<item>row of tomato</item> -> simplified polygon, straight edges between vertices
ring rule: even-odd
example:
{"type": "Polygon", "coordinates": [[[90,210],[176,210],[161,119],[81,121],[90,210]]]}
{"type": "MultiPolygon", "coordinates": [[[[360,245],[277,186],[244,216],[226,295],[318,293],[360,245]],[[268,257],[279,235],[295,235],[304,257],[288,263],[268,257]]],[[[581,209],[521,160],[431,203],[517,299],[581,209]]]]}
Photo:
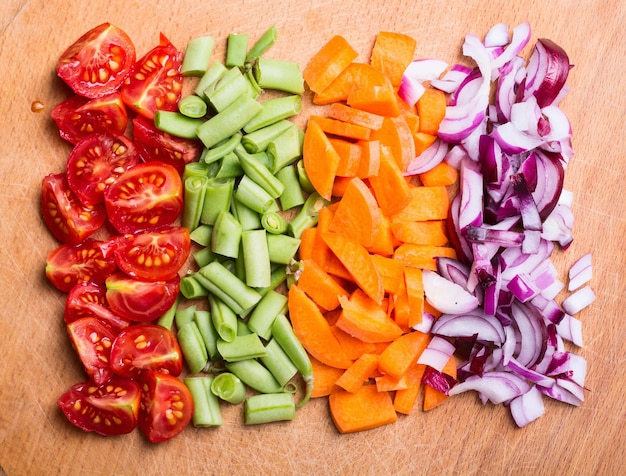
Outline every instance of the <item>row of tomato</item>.
{"type": "Polygon", "coordinates": [[[138,426],[151,442],[164,441],[178,434],[189,422],[193,413],[193,403],[189,391],[178,377],[182,370],[182,355],[176,339],[171,331],[151,323],[173,305],[179,292],[180,272],[190,253],[189,230],[176,225],[183,208],[181,174],[185,164],[197,158],[201,149],[200,142],[173,137],[155,128],[153,119],[156,109],[175,110],[182,91],[181,54],[162,34],[158,45],[137,60],[134,45],[125,32],[105,22],[84,34],[60,56],[56,73],[72,90],[72,94],[50,111],[61,137],[74,145],[66,161],[65,172],[48,174],[42,181],[41,210],[43,220],[51,233],[61,244],[47,256],[46,275],[57,288],[67,294],[64,318],[69,338],[88,376],[88,380],[72,386],[57,402],[69,421],[83,430],[107,435],[128,433],[138,426]]]}

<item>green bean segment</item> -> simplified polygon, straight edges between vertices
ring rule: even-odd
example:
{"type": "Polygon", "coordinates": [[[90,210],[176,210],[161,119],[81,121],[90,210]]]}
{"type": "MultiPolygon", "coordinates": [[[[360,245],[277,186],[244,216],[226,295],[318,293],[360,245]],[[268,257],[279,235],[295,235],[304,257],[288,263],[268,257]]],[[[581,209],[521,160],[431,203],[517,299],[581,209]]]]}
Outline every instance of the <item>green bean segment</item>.
{"type": "Polygon", "coordinates": [[[232,341],[228,342],[222,339],[218,339],[217,344],[218,351],[224,360],[228,362],[234,362],[249,359],[265,357],[267,353],[266,349],[257,334],[251,333],[249,334],[236,336],[232,341]]]}
{"type": "Polygon", "coordinates": [[[194,412],[192,418],[192,424],[196,427],[206,427],[221,426],[224,422],[220,411],[218,398],[211,390],[215,378],[208,376],[199,376],[197,377],[188,377],[183,379],[183,383],[187,386],[191,394],[194,405],[194,412]]]}
{"type": "Polygon", "coordinates": [[[246,388],[244,383],[235,375],[229,372],[223,372],[212,379],[211,389],[212,393],[222,400],[232,404],[238,404],[244,402],[246,395],[246,388]]]}
{"type": "Polygon", "coordinates": [[[284,392],[282,393],[254,395],[246,399],[244,407],[245,424],[249,425],[292,420],[295,418],[295,407],[293,395],[290,393],[284,392]]]}
{"type": "Polygon", "coordinates": [[[187,44],[180,70],[184,76],[202,76],[208,69],[215,42],[214,38],[210,36],[202,36],[193,39],[187,44]]]}

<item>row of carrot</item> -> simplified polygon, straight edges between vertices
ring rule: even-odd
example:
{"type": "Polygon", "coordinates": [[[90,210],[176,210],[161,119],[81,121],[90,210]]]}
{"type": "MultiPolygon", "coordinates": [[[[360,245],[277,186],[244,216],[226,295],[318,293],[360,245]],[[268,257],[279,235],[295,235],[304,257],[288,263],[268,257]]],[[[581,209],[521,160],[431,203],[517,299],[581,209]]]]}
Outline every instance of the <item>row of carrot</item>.
{"type": "MultiPolygon", "coordinates": [[[[423,409],[428,410],[442,403],[448,396],[421,381],[427,366],[416,362],[431,340],[430,334],[413,329],[421,323],[423,313],[441,314],[425,300],[421,270],[436,270],[437,256],[456,257],[455,249],[450,245],[446,228],[451,193],[458,180],[457,170],[444,162],[418,177],[405,177],[409,162],[435,142],[438,127],[445,114],[446,98],[442,92],[428,88],[415,107],[407,106],[397,94],[402,75],[415,53],[415,39],[399,33],[379,32],[368,63],[356,62],[358,54],[343,36],[335,36],[314,56],[302,73],[317,105],[326,105],[325,114],[310,117],[304,136],[303,159],[307,176],[317,191],[332,204],[319,211],[317,227],[303,231],[300,249],[301,268],[297,281],[289,289],[289,314],[295,333],[311,356],[315,382],[313,397],[328,397],[332,419],[341,433],[370,429],[396,421],[398,413],[407,414],[414,408],[422,388],[424,392],[423,409]]],[[[442,371],[456,379],[456,362],[451,358],[442,371]]]]}

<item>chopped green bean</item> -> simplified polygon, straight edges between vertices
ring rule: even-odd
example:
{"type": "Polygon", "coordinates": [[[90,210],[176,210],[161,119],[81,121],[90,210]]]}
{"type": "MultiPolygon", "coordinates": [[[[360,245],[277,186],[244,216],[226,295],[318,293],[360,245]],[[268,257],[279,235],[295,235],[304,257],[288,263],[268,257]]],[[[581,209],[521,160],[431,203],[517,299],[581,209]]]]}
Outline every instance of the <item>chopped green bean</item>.
{"type": "Polygon", "coordinates": [[[231,67],[243,67],[245,63],[248,47],[248,41],[249,39],[247,34],[240,34],[232,33],[228,35],[226,57],[226,66],[231,67]]]}
{"type": "Polygon", "coordinates": [[[196,310],[194,314],[194,320],[199,330],[206,348],[210,360],[215,360],[219,357],[219,353],[217,351],[217,342],[218,334],[213,324],[211,314],[208,310],[196,310]]]}
{"type": "Polygon", "coordinates": [[[212,252],[210,247],[207,247],[194,252],[193,252],[192,256],[196,264],[200,268],[208,264],[215,259],[215,254],[212,252]]]}
{"type": "Polygon", "coordinates": [[[252,70],[248,69],[244,72],[244,77],[246,78],[248,86],[248,93],[252,98],[257,99],[261,95],[263,91],[258,85],[255,78],[252,70]]]}
{"type": "Polygon", "coordinates": [[[184,180],[184,206],[181,219],[181,225],[189,229],[191,232],[199,226],[207,187],[209,181],[208,177],[198,176],[191,176],[184,180]]]}
{"type": "Polygon", "coordinates": [[[302,156],[302,152],[304,133],[299,127],[294,124],[283,132],[283,133],[268,143],[266,150],[271,165],[268,168],[275,174],[286,166],[296,162],[302,156]]]}
{"type": "Polygon", "coordinates": [[[212,393],[219,398],[231,404],[237,404],[241,403],[245,400],[246,392],[246,388],[244,384],[237,376],[230,372],[223,372],[213,378],[211,389],[212,393]]]}
{"type": "Polygon", "coordinates": [[[275,26],[271,26],[269,29],[264,32],[260,38],[256,41],[248,52],[246,56],[246,61],[256,60],[259,57],[272,46],[275,42],[277,38],[277,30],[275,26]]]}
{"type": "Polygon", "coordinates": [[[271,336],[272,324],[277,315],[287,312],[288,298],[283,294],[270,289],[262,298],[251,313],[248,322],[248,327],[263,339],[268,340],[271,336]]]}
{"type": "Polygon", "coordinates": [[[249,328],[246,322],[240,319],[238,319],[237,324],[237,336],[242,336],[251,334],[252,332],[249,328]]]}
{"type": "Polygon", "coordinates": [[[227,70],[223,63],[219,61],[214,61],[203,75],[198,82],[195,89],[194,88],[194,92],[198,97],[206,98],[205,91],[218,81],[221,77],[227,70]]]}
{"type": "Polygon", "coordinates": [[[183,171],[182,180],[184,181],[191,177],[208,177],[208,167],[205,163],[201,162],[194,161],[186,164],[183,171]]]}
{"type": "Polygon", "coordinates": [[[225,109],[241,96],[247,94],[249,86],[246,79],[238,68],[232,68],[227,70],[218,81],[212,90],[204,92],[209,102],[218,113],[225,109]]]}
{"type": "Polygon", "coordinates": [[[268,233],[267,237],[269,257],[272,263],[278,263],[286,265],[290,264],[294,258],[300,246],[301,240],[297,238],[283,234],[277,235],[269,235],[268,233]]]}
{"type": "Polygon", "coordinates": [[[215,253],[228,257],[237,258],[239,254],[240,242],[242,234],[242,229],[241,225],[233,215],[228,210],[221,210],[213,227],[211,242],[211,250],[215,253]]]}
{"type": "Polygon", "coordinates": [[[195,95],[188,95],[181,98],[178,103],[178,109],[180,113],[187,117],[197,119],[203,118],[207,113],[207,105],[205,100],[195,95]]]}
{"type": "Polygon", "coordinates": [[[220,299],[213,295],[209,295],[210,310],[213,326],[221,340],[227,342],[231,342],[236,338],[237,332],[237,317],[234,311],[220,299]]]}
{"type": "Polygon", "coordinates": [[[251,396],[246,399],[244,406],[244,420],[246,425],[261,424],[279,421],[289,421],[295,419],[295,405],[292,393],[283,392],[272,394],[260,394],[251,396]]]}
{"type": "Polygon", "coordinates": [[[226,362],[225,366],[227,370],[235,375],[248,386],[257,391],[263,393],[277,393],[283,390],[282,386],[278,383],[271,373],[260,363],[254,359],[248,359],[235,362],[226,362]]]}
{"type": "Polygon", "coordinates": [[[262,226],[268,233],[273,234],[281,234],[286,232],[287,228],[287,221],[284,216],[277,212],[273,211],[269,211],[264,213],[261,217],[261,222],[262,226]]]}
{"type": "Polygon", "coordinates": [[[235,197],[231,205],[231,211],[242,226],[242,231],[261,228],[261,219],[260,214],[243,203],[235,197]]]}
{"type": "Polygon", "coordinates": [[[212,233],[212,225],[205,225],[203,224],[198,226],[190,232],[190,239],[195,243],[202,246],[206,247],[210,246],[210,242],[212,233]]]}
{"type": "Polygon", "coordinates": [[[305,201],[304,195],[300,186],[297,176],[296,168],[292,165],[285,166],[275,173],[276,178],[283,184],[283,192],[279,198],[281,206],[284,211],[303,205],[305,201]]]}
{"type": "Polygon", "coordinates": [[[266,355],[260,358],[262,363],[273,375],[281,386],[285,386],[297,373],[297,369],[288,356],[273,337],[265,346],[266,355]]]}
{"type": "Polygon", "coordinates": [[[192,305],[185,308],[178,308],[175,314],[175,322],[178,329],[183,327],[194,319],[194,314],[196,310],[196,305],[192,305]]]}
{"type": "Polygon", "coordinates": [[[193,275],[186,275],[181,278],[180,283],[180,292],[185,298],[190,300],[202,298],[208,296],[208,292],[198,281],[193,275]]]}
{"type": "Polygon", "coordinates": [[[203,271],[211,264],[217,261],[211,260],[197,271],[197,272],[191,275],[195,279],[208,291],[208,297],[212,296],[216,297],[225,303],[233,312],[244,315],[245,311],[238,302],[223,290],[210,279],[209,279],[203,275],[203,271]]]}
{"type": "Polygon", "coordinates": [[[269,210],[276,203],[273,197],[269,194],[264,189],[248,176],[244,175],[241,179],[235,193],[235,198],[240,202],[258,213],[262,214],[269,210]]]}
{"type": "Polygon", "coordinates": [[[258,335],[254,333],[251,333],[246,335],[236,336],[232,341],[228,342],[222,339],[218,339],[217,344],[218,350],[223,359],[228,362],[234,362],[248,359],[259,358],[266,356],[267,352],[258,335]]]}
{"type": "Polygon", "coordinates": [[[226,179],[211,179],[207,184],[200,222],[203,224],[214,225],[219,213],[224,210],[229,210],[230,204],[233,194],[235,182],[234,178],[226,179]]]}
{"type": "Polygon", "coordinates": [[[237,132],[230,137],[230,138],[216,146],[210,149],[205,149],[201,157],[201,159],[204,163],[209,164],[223,158],[228,154],[234,151],[236,147],[240,144],[243,135],[239,132],[237,132]]]}
{"type": "Polygon", "coordinates": [[[271,281],[269,286],[261,288],[256,288],[257,292],[263,296],[269,292],[276,289],[279,286],[286,280],[287,275],[287,271],[285,266],[279,265],[272,267],[271,277],[271,281]]]}
{"type": "Polygon", "coordinates": [[[315,192],[315,189],[307,175],[306,171],[304,167],[304,160],[299,160],[296,165],[297,165],[298,178],[301,186],[302,190],[308,193],[312,193],[315,192]]]}
{"type": "Polygon", "coordinates": [[[199,376],[197,377],[187,377],[183,379],[183,383],[187,386],[191,394],[194,406],[194,410],[192,418],[192,424],[196,427],[208,427],[221,426],[224,422],[220,411],[218,398],[211,390],[214,381],[214,377],[206,376],[199,376]]]}
{"type": "Polygon", "coordinates": [[[240,311],[238,312],[234,309],[236,313],[240,315],[245,314],[255,306],[262,297],[258,292],[239,279],[236,275],[231,272],[222,264],[216,261],[215,261],[200,269],[198,273],[238,304],[240,311]]]}
{"type": "Polygon", "coordinates": [[[192,320],[180,328],[178,330],[177,336],[182,353],[189,369],[192,374],[198,373],[204,369],[208,362],[208,353],[196,322],[192,320]]]}
{"type": "Polygon", "coordinates": [[[198,127],[205,123],[203,120],[185,116],[179,112],[173,111],[157,110],[154,116],[154,123],[156,128],[177,137],[192,139],[197,139],[197,133],[198,127]]]}
{"type": "Polygon", "coordinates": [[[257,230],[247,230],[242,232],[241,239],[245,272],[245,283],[252,288],[269,286],[271,282],[271,269],[267,239],[267,232],[263,229],[257,230]]]}
{"type": "Polygon", "coordinates": [[[250,133],[244,134],[241,143],[247,151],[252,154],[266,150],[269,143],[278,137],[294,124],[287,119],[283,119],[250,133]]]}
{"type": "Polygon", "coordinates": [[[247,152],[243,146],[240,145],[235,148],[234,152],[238,157],[246,177],[247,176],[259,185],[274,199],[278,198],[282,193],[284,188],[282,183],[254,156],[247,152]]]}
{"type": "Polygon", "coordinates": [[[329,204],[329,202],[321,197],[318,192],[312,192],[307,198],[299,213],[289,222],[288,228],[289,232],[293,237],[300,238],[304,229],[317,225],[319,210],[329,204]]]}
{"type": "Polygon", "coordinates": [[[243,127],[244,132],[249,133],[272,124],[280,120],[286,119],[299,113],[302,109],[302,101],[300,95],[289,95],[272,98],[261,102],[262,108],[261,112],[243,127]]]}
{"type": "Polygon", "coordinates": [[[260,57],[256,62],[253,69],[255,78],[262,89],[271,89],[296,94],[302,94],[304,91],[304,81],[299,64],[295,62],[260,57]]]}
{"type": "Polygon", "coordinates": [[[157,319],[156,324],[169,330],[172,330],[173,325],[176,311],[180,302],[180,293],[170,308],[163,314],[157,319]]]}
{"type": "Polygon", "coordinates": [[[188,42],[181,65],[180,71],[183,76],[202,76],[208,69],[215,42],[214,38],[210,36],[203,36],[192,39],[188,42]]]}

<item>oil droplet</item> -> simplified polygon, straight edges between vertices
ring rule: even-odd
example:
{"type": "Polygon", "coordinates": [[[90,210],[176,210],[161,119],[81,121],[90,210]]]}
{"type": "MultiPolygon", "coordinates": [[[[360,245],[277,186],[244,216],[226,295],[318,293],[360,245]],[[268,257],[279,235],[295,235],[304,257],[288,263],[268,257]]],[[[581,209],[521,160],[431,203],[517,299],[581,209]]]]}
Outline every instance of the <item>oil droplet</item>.
{"type": "Polygon", "coordinates": [[[31,111],[34,112],[38,113],[43,111],[45,108],[45,106],[41,101],[37,100],[36,100],[31,103],[31,111]]]}

